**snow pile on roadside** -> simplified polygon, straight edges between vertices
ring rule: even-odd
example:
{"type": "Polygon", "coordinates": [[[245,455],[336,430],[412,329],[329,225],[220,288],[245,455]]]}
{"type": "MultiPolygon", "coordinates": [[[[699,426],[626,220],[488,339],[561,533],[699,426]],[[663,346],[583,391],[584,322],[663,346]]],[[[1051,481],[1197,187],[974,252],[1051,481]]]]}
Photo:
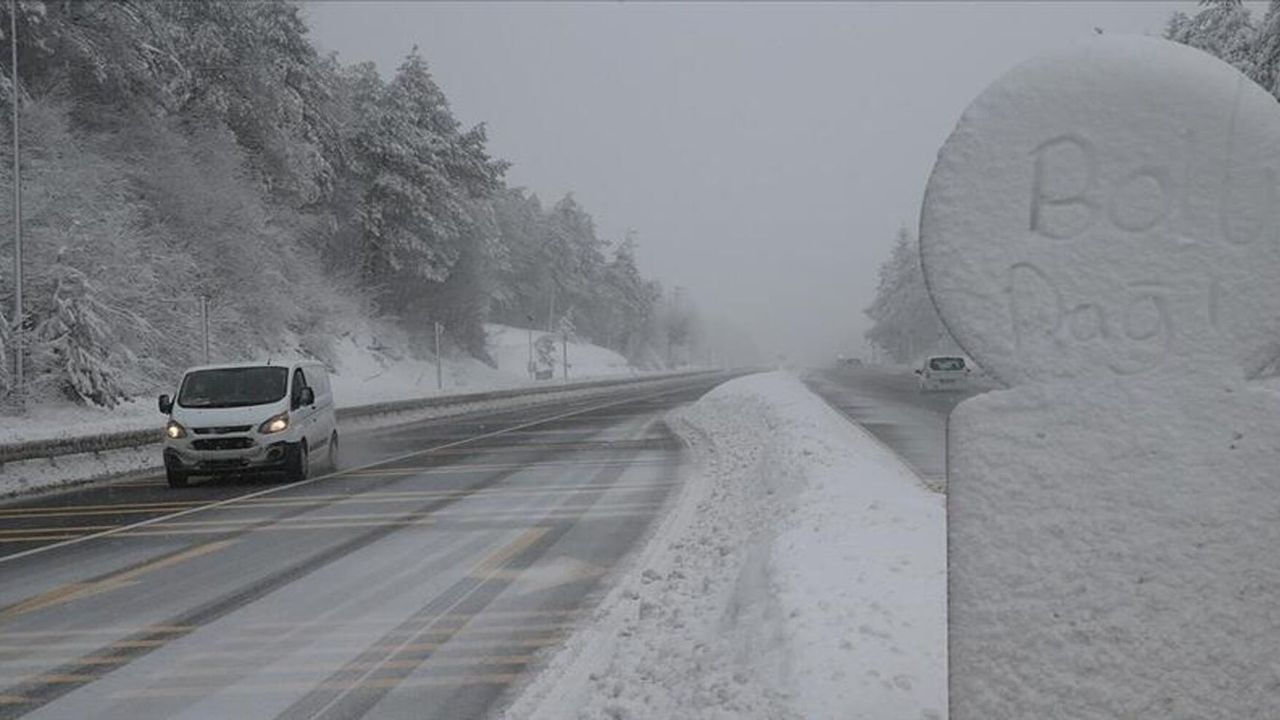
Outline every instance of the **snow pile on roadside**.
{"type": "Polygon", "coordinates": [[[1203,373],[1192,378],[1171,371],[1087,386],[1060,384],[1025,386],[972,398],[959,405],[951,418],[951,582],[955,709],[965,717],[1003,717],[1010,713],[1047,720],[1119,718],[1274,718],[1280,672],[1274,657],[1280,622],[1275,599],[1280,590],[1280,517],[1276,468],[1280,466],[1280,399],[1272,384],[1245,382],[1229,373],[1203,373]]]}
{"type": "Polygon", "coordinates": [[[514,718],[943,718],[946,705],[944,504],[895,455],[823,403],[788,374],[770,373],[730,381],[671,418],[671,425],[693,448],[700,464],[640,552],[597,609],[506,710],[505,717],[514,718]]]}

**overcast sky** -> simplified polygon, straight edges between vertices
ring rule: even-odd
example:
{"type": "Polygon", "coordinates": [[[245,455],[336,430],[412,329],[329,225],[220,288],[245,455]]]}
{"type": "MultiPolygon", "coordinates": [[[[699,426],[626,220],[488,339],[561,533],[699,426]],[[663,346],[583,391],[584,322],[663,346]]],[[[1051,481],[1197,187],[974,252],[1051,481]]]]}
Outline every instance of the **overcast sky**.
{"type": "Polygon", "coordinates": [[[1093,32],[1159,34],[1173,10],[1195,11],[1196,2],[784,3],[495,3],[331,2],[309,4],[307,12],[316,42],[348,63],[373,60],[386,77],[416,43],[463,123],[487,123],[492,153],[512,162],[508,183],[529,188],[550,203],[570,190],[594,217],[602,237],[617,241],[630,228],[638,233],[642,270],[669,286],[685,286],[702,308],[734,318],[770,356],[781,351],[798,360],[820,361],[839,351],[860,351],[878,266],[887,256],[899,226],[916,226],[921,196],[934,156],[968,102],[1003,71],[1029,56],[1093,32]]]}

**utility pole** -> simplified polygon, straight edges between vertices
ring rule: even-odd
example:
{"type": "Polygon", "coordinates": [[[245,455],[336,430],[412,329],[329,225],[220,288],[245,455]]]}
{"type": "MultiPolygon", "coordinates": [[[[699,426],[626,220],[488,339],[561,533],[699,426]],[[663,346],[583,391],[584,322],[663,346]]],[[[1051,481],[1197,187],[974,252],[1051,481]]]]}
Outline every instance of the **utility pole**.
{"type": "Polygon", "coordinates": [[[24,360],[25,343],[24,330],[25,323],[23,295],[23,256],[21,206],[19,107],[18,61],[16,24],[17,0],[10,0],[11,84],[14,206],[14,265],[15,309],[14,313],[15,335],[15,394],[19,407],[25,407],[24,360]]]}
{"type": "Polygon", "coordinates": [[[556,289],[554,284],[552,284],[548,318],[547,332],[554,332],[554,323],[556,299],[556,289]]]}
{"type": "Polygon", "coordinates": [[[567,351],[568,335],[568,331],[562,331],[562,358],[563,378],[566,383],[568,380],[569,372],[568,355],[567,351]]]}
{"type": "Polygon", "coordinates": [[[533,330],[533,325],[535,320],[532,314],[527,314],[528,326],[528,359],[527,370],[531,380],[535,379],[534,351],[533,330]]]}
{"type": "Polygon", "coordinates": [[[436,367],[437,373],[437,388],[443,390],[443,378],[441,348],[441,340],[442,324],[436,321],[434,325],[435,341],[436,367]]]}
{"type": "Polygon", "coordinates": [[[207,295],[200,296],[202,327],[204,364],[211,364],[210,341],[210,328],[209,299],[207,295]]]}

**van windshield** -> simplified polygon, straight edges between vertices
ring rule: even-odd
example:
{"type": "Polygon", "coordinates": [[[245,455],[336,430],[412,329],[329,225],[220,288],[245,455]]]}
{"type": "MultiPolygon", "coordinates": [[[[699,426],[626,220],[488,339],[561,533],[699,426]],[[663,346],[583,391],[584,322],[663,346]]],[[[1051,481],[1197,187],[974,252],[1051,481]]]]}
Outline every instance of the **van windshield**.
{"type": "Polygon", "coordinates": [[[203,370],[186,374],[178,398],[178,406],[189,408],[221,408],[260,405],[277,401],[285,396],[288,378],[288,368],[275,366],[232,368],[203,370]]]}
{"type": "Polygon", "coordinates": [[[932,358],[929,363],[930,370],[937,371],[959,371],[965,369],[965,363],[962,358],[948,357],[941,357],[937,358],[932,358]]]}

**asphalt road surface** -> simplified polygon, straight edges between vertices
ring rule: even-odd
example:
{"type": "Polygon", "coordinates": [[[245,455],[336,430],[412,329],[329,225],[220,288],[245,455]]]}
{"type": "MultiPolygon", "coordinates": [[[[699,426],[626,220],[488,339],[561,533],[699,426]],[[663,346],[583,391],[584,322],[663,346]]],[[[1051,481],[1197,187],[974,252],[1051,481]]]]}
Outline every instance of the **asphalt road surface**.
{"type": "Polygon", "coordinates": [[[805,375],[806,384],[835,408],[864,427],[903,458],[932,489],[943,491],[946,480],[946,422],[951,410],[962,400],[993,387],[977,379],[967,391],[921,392],[918,388],[918,379],[912,372],[865,366],[816,370],[805,375]]]}
{"type": "Polygon", "coordinates": [[[407,425],[343,437],[342,470],[289,486],[273,479],[228,479],[171,491],[159,476],[125,480],[0,505],[0,719],[281,718],[478,718],[529,668],[535,652],[557,643],[598,591],[599,580],[644,532],[681,476],[681,446],[660,420],[668,410],[698,397],[727,377],[720,375],[598,398],[407,425]]]}

